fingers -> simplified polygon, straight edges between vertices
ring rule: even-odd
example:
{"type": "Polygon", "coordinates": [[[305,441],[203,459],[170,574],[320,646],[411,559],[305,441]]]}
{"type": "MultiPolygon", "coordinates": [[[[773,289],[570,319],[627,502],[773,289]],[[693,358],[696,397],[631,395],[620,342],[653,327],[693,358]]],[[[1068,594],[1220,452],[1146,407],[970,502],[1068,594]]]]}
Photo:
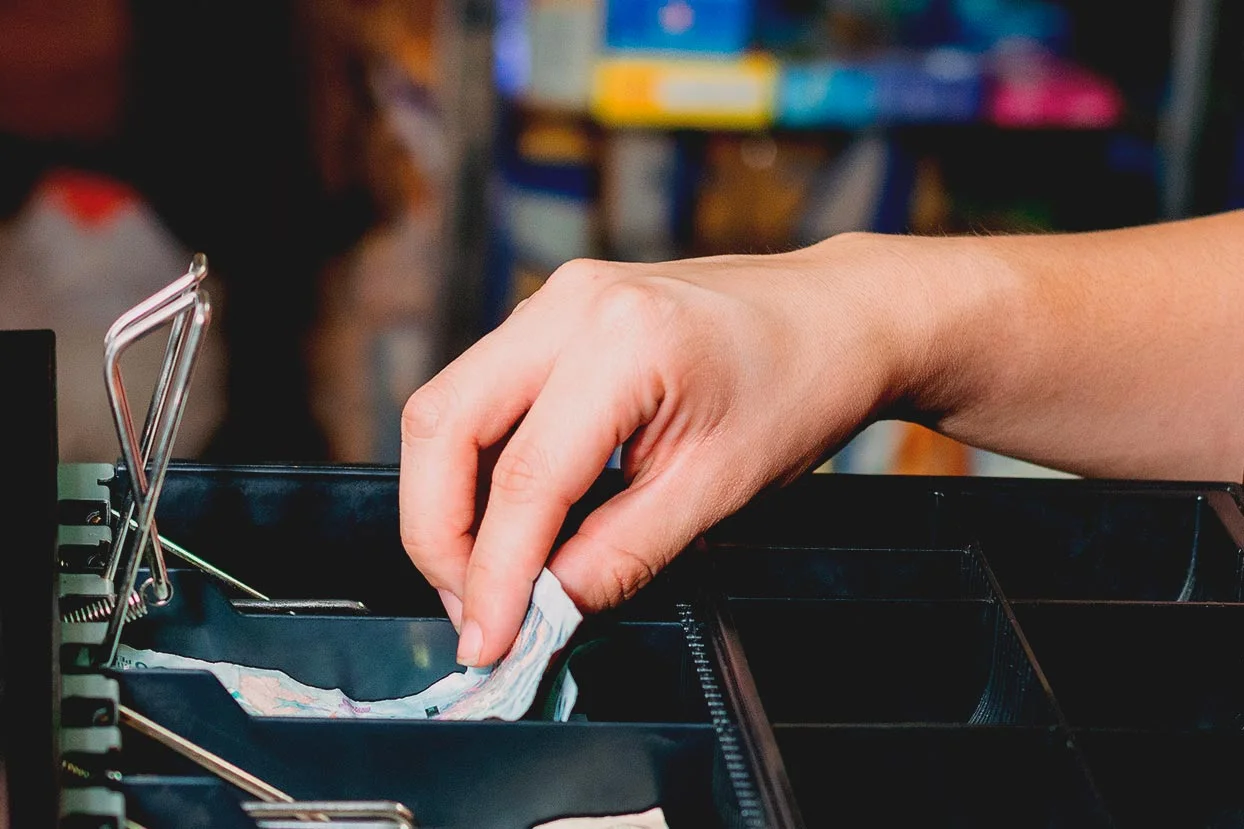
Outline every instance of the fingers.
{"type": "Polygon", "coordinates": [[[653,412],[659,402],[659,389],[645,383],[633,369],[627,349],[580,348],[562,355],[543,389],[498,460],[494,470],[488,502],[467,570],[459,661],[467,665],[487,665],[499,658],[513,643],[530,602],[532,585],[543,567],[571,504],[581,498],[603,469],[614,449],[653,412]]]}
{"type": "Polygon", "coordinates": [[[447,589],[440,587],[437,591],[446,610],[446,612],[451,622],[457,631],[461,632],[461,625],[462,603],[460,599],[454,593],[447,589]]]}
{"type": "MultiPolygon", "coordinates": [[[[410,398],[403,412],[399,492],[400,531],[407,553],[432,586],[459,598],[463,595],[467,563],[472,549],[480,450],[502,439],[531,403],[546,380],[555,346],[549,331],[517,318],[477,343],[410,398]]],[[[461,612],[442,596],[451,619],[461,612]]]]}
{"type": "Polygon", "coordinates": [[[747,480],[729,478],[730,472],[702,456],[706,453],[693,451],[681,454],[672,463],[649,476],[641,475],[633,484],[598,508],[583,523],[576,534],[560,547],[548,565],[578,607],[590,612],[615,606],[632,597],[703,531],[742,506],[749,492],[747,480]]]}

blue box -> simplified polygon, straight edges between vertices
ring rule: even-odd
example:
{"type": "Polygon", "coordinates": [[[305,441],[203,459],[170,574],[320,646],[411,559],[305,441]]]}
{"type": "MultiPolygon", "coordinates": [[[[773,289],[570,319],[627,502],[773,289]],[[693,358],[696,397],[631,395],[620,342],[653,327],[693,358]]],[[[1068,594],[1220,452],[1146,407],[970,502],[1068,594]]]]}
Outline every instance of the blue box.
{"type": "Polygon", "coordinates": [[[752,0],[610,0],[607,4],[605,39],[608,49],[727,54],[739,54],[747,48],[751,35],[754,6],[752,0]]]}
{"type": "Polygon", "coordinates": [[[776,106],[776,120],[780,125],[795,127],[834,126],[853,127],[865,126],[878,121],[878,77],[867,65],[832,61],[824,61],[810,64],[795,64],[784,66],[779,77],[776,106]]]}
{"type": "Polygon", "coordinates": [[[778,85],[776,121],[781,125],[792,127],[831,127],[856,128],[878,123],[909,122],[969,122],[978,118],[984,102],[984,76],[979,60],[965,53],[936,51],[920,55],[895,55],[856,61],[828,61],[783,67],[778,85]]]}
{"type": "Polygon", "coordinates": [[[956,40],[966,48],[987,51],[1008,40],[1021,40],[1036,43],[1058,54],[1064,54],[1070,46],[1072,19],[1068,10],[1057,4],[1038,0],[954,0],[953,5],[957,25],[956,40]]]}
{"type": "Polygon", "coordinates": [[[880,61],[876,68],[878,75],[878,102],[879,118],[887,122],[950,123],[970,122],[978,118],[983,108],[985,95],[983,66],[978,58],[967,53],[949,50],[935,50],[924,55],[891,58],[880,61]]]}

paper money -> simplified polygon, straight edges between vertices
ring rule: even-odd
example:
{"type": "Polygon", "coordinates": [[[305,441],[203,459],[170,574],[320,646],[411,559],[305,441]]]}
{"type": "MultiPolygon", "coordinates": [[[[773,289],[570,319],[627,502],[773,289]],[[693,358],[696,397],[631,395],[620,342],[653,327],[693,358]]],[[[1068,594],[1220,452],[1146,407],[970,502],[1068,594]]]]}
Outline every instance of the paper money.
{"type": "Polygon", "coordinates": [[[537,825],[532,829],[668,829],[661,807],[657,807],[642,813],[620,816],[594,817],[576,817],[560,819],[537,825]]]}
{"type": "Polygon", "coordinates": [[[468,673],[451,673],[420,693],[396,699],[373,701],[354,701],[339,689],[322,689],[306,685],[277,670],[250,667],[224,662],[211,662],[154,651],[134,649],[121,644],[114,665],[123,670],[139,668],[157,668],[207,671],[213,674],[243,709],[252,716],[281,717],[427,719],[482,678],[468,673]]]}
{"type": "Polygon", "coordinates": [[[553,704],[551,720],[558,722],[565,722],[569,720],[578,698],[578,685],[567,670],[559,679],[558,685],[553,695],[553,704]]]}
{"type": "Polygon", "coordinates": [[[532,602],[513,646],[490,673],[440,710],[436,718],[456,720],[495,718],[506,720],[518,720],[530,708],[542,678],[553,657],[563,648],[582,620],[582,616],[553,574],[545,568],[534,584],[532,602]]]}
{"type": "MultiPolygon", "coordinates": [[[[212,662],[121,645],[115,664],[119,669],[160,668],[209,671],[249,715],[269,717],[378,718],[397,719],[518,720],[531,706],[547,666],[571,636],[583,618],[551,572],[544,570],[535,583],[532,602],[513,647],[495,666],[451,673],[417,694],[395,699],[372,701],[354,701],[339,689],[322,689],[306,685],[280,671],[225,662],[212,662]]],[[[569,717],[577,690],[572,684],[561,687],[554,718],[562,722],[569,717]]]]}

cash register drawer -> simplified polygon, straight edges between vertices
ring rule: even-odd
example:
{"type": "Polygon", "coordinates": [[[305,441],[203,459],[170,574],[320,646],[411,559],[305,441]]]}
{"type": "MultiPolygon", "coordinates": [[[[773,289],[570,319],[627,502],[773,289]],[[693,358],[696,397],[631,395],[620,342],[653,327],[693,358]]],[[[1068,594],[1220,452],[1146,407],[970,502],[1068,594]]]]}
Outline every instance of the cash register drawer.
{"type": "MultiPolygon", "coordinates": [[[[13,465],[3,493],[15,516],[3,596],[5,759],[12,826],[63,826],[246,827],[261,825],[239,790],[138,732],[118,726],[106,703],[92,707],[55,684],[83,688],[83,675],[113,680],[120,703],[301,800],[390,800],[405,804],[420,827],[529,827],[561,817],[636,813],[660,805],[670,827],[969,826],[1244,826],[1244,593],[1244,521],[1238,487],[1226,484],[811,476],[759,498],[721,523],[625,606],[585,620],[560,657],[580,688],[569,722],[551,722],[547,680],[529,714],[515,723],[250,717],[208,672],[158,670],[99,671],[75,661],[54,601],[58,562],[82,567],[82,544],[56,547],[57,527],[89,526],[80,504],[58,502],[50,340],[2,334],[4,378],[24,439],[8,438],[13,465]]],[[[175,599],[126,626],[126,643],[188,656],[275,667],[312,686],[338,687],[362,701],[409,694],[454,669],[455,636],[435,594],[408,561],[397,534],[397,469],[373,467],[226,467],[176,463],[170,470],[158,511],[159,532],[276,599],[351,600],[358,612],[270,613],[245,604],[195,569],[174,568],[175,599]]],[[[608,472],[572,512],[564,534],[623,483],[608,472]]],[[[126,486],[122,468],[107,492],[116,507],[126,486]]]]}

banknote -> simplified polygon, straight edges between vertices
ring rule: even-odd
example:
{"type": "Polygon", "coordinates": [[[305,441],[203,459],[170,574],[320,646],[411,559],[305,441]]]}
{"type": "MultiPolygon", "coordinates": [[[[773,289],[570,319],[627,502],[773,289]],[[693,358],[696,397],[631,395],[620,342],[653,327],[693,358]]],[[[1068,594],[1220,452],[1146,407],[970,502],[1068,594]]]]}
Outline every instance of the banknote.
{"type": "Polygon", "coordinates": [[[483,678],[485,671],[451,673],[418,694],[389,700],[355,701],[339,689],[325,689],[309,686],[280,671],[221,662],[213,662],[120,645],[114,665],[122,670],[155,668],[208,671],[213,674],[245,712],[253,716],[280,717],[427,719],[483,678]]]}
{"type": "Polygon", "coordinates": [[[532,829],[668,829],[662,809],[657,807],[645,812],[629,815],[598,817],[574,817],[560,819],[537,825],[532,829]]]}
{"type": "MultiPolygon", "coordinates": [[[[450,673],[419,693],[395,699],[363,701],[350,699],[340,688],[326,689],[309,686],[280,671],[261,667],[209,661],[121,645],[114,665],[120,669],[157,668],[210,671],[247,713],[254,716],[290,717],[481,720],[486,719],[519,720],[530,708],[549,664],[578,627],[583,618],[551,572],[544,570],[535,583],[532,601],[514,645],[495,666],[450,673]]],[[[570,716],[578,690],[568,675],[557,691],[554,719],[564,721],[570,716]]]]}
{"type": "Polygon", "coordinates": [[[582,616],[553,574],[545,568],[534,583],[532,601],[513,646],[489,674],[439,710],[437,719],[470,720],[490,718],[513,720],[521,718],[531,706],[545,672],[553,658],[563,648],[582,620],[582,616]]]}

